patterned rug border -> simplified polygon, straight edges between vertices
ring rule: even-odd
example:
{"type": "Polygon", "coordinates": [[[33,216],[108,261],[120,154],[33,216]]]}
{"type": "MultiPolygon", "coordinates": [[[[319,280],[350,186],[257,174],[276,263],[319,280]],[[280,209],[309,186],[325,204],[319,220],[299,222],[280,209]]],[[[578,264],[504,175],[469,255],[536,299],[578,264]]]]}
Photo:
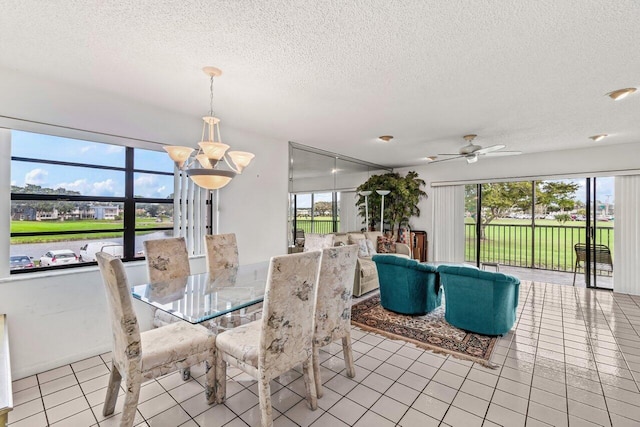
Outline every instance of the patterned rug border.
{"type": "MultiPolygon", "coordinates": [[[[361,329],[367,331],[382,335],[388,338],[412,343],[420,348],[432,351],[437,354],[447,354],[452,356],[457,359],[471,361],[492,369],[497,369],[499,365],[494,364],[489,361],[482,358],[463,354],[427,343],[404,336],[396,334],[363,324],[352,319],[351,323],[361,329]]],[[[498,341],[493,339],[488,350],[490,359],[495,348],[495,342],[498,341]]],[[[379,293],[361,300],[354,304],[354,306],[358,304],[363,303],[373,298],[379,297],[379,293]]]]}

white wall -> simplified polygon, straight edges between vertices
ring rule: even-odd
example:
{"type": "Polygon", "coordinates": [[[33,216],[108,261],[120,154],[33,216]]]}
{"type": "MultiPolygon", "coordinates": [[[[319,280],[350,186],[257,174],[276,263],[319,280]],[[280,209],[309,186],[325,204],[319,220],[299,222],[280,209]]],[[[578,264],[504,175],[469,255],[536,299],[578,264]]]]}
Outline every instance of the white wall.
{"type": "MultiPolygon", "coordinates": [[[[12,375],[16,379],[106,351],[111,347],[102,282],[97,268],[86,267],[72,272],[35,273],[0,279],[0,312],[8,314],[11,341],[12,375]]],[[[192,145],[200,139],[201,119],[154,108],[106,93],[34,78],[0,68],[0,115],[122,136],[166,143],[192,145]]],[[[268,137],[230,129],[222,124],[225,140],[235,149],[255,152],[256,156],[252,165],[220,192],[220,231],[237,233],[241,264],[256,262],[286,251],[287,186],[288,174],[288,144],[268,137]]],[[[0,126],[57,135],[157,149],[157,144],[24,122],[0,117],[0,126]]],[[[0,177],[0,200],[4,201],[2,209],[9,209],[9,176],[5,169],[8,163],[7,138],[0,138],[0,162],[4,165],[0,177]]],[[[8,260],[9,232],[9,214],[3,211],[0,216],[5,225],[0,228],[0,252],[8,260]]],[[[144,263],[126,263],[129,280],[134,284],[147,280],[144,263]]],[[[142,329],[148,327],[149,311],[143,303],[137,302],[142,329]]],[[[192,260],[192,272],[204,271],[204,262],[200,259],[192,260]]]]}
{"type": "Polygon", "coordinates": [[[231,129],[224,129],[225,143],[229,144],[235,149],[238,143],[248,151],[253,152],[256,156],[250,165],[241,174],[237,176],[225,187],[220,190],[220,204],[219,209],[220,233],[236,233],[241,264],[248,264],[266,260],[275,255],[286,254],[287,248],[288,176],[288,142],[280,142],[267,137],[231,129]]]}
{"type": "MultiPolygon", "coordinates": [[[[608,176],[640,170],[640,142],[633,144],[605,145],[579,150],[558,151],[551,153],[537,153],[512,157],[483,157],[475,164],[468,164],[463,160],[455,160],[416,167],[403,168],[395,170],[403,175],[410,170],[416,171],[427,184],[425,191],[430,195],[432,183],[469,181],[470,184],[479,181],[489,181],[493,179],[516,178],[530,179],[542,177],[577,175],[584,177],[597,175],[608,176]]],[[[418,205],[421,210],[421,217],[411,219],[410,224],[412,229],[428,231],[428,240],[432,234],[432,198],[429,197],[418,205]]]]}

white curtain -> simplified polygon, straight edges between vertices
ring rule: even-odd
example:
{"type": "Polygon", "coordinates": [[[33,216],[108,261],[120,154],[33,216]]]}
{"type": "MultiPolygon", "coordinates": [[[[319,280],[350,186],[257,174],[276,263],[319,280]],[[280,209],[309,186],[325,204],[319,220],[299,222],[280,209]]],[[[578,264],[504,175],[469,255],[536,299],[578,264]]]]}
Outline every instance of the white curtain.
{"type": "MultiPolygon", "coordinates": [[[[208,195],[206,190],[194,184],[192,180],[188,178],[185,172],[176,171],[174,178],[175,197],[174,198],[174,237],[185,237],[188,251],[190,255],[199,255],[204,253],[204,244],[203,237],[206,233],[207,217],[207,211],[206,204],[208,195]]],[[[218,191],[213,191],[214,205],[217,205],[218,191]]],[[[214,227],[213,234],[217,233],[217,221],[213,221],[214,227]]]]}
{"type": "Polygon", "coordinates": [[[622,293],[640,295],[640,179],[640,175],[633,175],[629,176],[616,176],[615,181],[615,215],[614,238],[614,291],[622,293]]]}
{"type": "Polygon", "coordinates": [[[460,263],[464,262],[464,247],[465,243],[464,228],[464,204],[465,190],[463,185],[457,185],[455,186],[441,186],[433,188],[432,197],[433,212],[432,235],[431,239],[433,247],[431,261],[441,262],[443,261],[460,263]]]}

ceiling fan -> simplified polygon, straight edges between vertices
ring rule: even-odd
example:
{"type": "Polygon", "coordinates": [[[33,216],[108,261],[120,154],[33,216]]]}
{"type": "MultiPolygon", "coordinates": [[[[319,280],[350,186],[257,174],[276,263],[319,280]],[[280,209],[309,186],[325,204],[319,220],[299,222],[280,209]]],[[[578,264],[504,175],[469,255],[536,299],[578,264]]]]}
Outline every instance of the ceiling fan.
{"type": "Polygon", "coordinates": [[[457,154],[446,153],[427,157],[430,163],[434,163],[462,158],[466,159],[467,163],[474,163],[478,161],[479,156],[506,156],[523,154],[519,151],[500,151],[507,147],[503,144],[498,145],[494,145],[484,148],[481,146],[473,144],[473,140],[478,136],[474,134],[470,134],[462,137],[469,143],[461,148],[457,154]],[[438,156],[453,156],[448,158],[438,159],[438,156]]]}

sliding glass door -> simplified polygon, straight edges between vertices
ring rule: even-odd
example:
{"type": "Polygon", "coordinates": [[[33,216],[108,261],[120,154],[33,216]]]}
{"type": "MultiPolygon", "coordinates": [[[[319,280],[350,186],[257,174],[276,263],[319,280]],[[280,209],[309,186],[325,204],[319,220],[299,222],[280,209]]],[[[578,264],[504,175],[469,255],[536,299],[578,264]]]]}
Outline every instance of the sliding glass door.
{"type": "Polygon", "coordinates": [[[546,272],[543,280],[589,287],[612,289],[613,283],[613,227],[615,214],[614,189],[614,179],[610,177],[510,182],[499,182],[465,186],[465,233],[466,237],[465,260],[481,267],[487,264],[496,264],[507,267],[513,267],[512,272],[517,273],[517,267],[560,272],[565,274],[552,275],[546,272]]]}

